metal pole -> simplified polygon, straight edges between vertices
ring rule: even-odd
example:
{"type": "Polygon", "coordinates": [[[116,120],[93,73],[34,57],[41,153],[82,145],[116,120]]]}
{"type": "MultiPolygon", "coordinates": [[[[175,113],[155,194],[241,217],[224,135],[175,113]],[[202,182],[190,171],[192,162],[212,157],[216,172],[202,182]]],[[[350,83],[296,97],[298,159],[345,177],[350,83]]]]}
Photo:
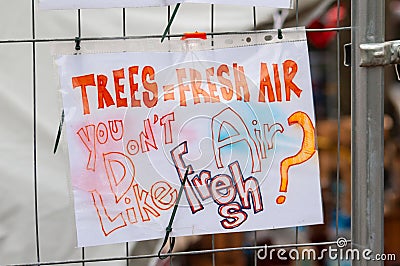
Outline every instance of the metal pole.
{"type": "MultiPolygon", "coordinates": [[[[360,67],[360,54],[359,45],[363,43],[379,43],[384,41],[385,0],[351,0],[352,16],[352,95],[351,103],[352,121],[352,222],[351,230],[352,248],[359,250],[361,255],[363,250],[370,249],[372,253],[371,258],[376,254],[383,254],[383,158],[384,154],[383,137],[383,124],[384,76],[383,67],[360,67]]],[[[354,260],[352,265],[384,265],[380,262],[366,259],[360,256],[360,261],[354,260]]]]}

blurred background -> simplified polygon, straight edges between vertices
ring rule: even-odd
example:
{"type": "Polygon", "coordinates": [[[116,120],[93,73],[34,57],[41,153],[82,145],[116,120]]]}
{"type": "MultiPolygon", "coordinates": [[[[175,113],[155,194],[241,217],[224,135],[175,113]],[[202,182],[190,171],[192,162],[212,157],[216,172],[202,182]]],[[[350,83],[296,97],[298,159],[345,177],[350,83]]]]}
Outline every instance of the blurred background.
{"type": "MultiPolygon", "coordinates": [[[[70,186],[66,143],[62,135],[60,150],[52,154],[62,110],[56,71],[50,51],[51,40],[65,38],[74,39],[80,32],[82,37],[111,37],[147,35],[158,35],[163,32],[172,8],[163,7],[116,9],[80,10],[80,28],[77,10],[40,10],[29,0],[2,0],[0,11],[0,222],[0,264],[20,264],[37,262],[38,252],[41,261],[60,261],[120,257],[156,253],[161,245],[160,240],[155,240],[85,248],[76,248],[74,212],[70,186]],[[32,39],[38,39],[33,48],[32,39]]],[[[308,32],[308,36],[314,98],[317,123],[318,143],[325,221],[324,225],[243,233],[178,238],[174,251],[188,251],[217,248],[271,245],[294,243],[321,243],[336,240],[339,236],[350,239],[351,190],[350,181],[351,120],[350,115],[350,68],[343,65],[343,45],[350,42],[350,30],[343,29],[337,32],[308,32]]],[[[317,29],[350,26],[351,9],[349,0],[299,0],[297,9],[288,11],[277,9],[214,5],[211,17],[211,6],[203,4],[182,4],[171,28],[171,34],[196,31],[215,32],[270,29],[281,27],[304,26],[309,29],[317,29]]],[[[397,261],[388,262],[384,265],[400,265],[400,131],[399,122],[400,100],[400,85],[393,68],[387,67],[385,79],[385,160],[385,252],[397,254],[397,261]]],[[[96,262],[89,265],[212,265],[213,261],[218,265],[338,265],[338,261],[321,260],[296,262],[274,258],[267,260],[258,260],[253,251],[235,251],[211,254],[182,256],[161,261],[155,258],[96,262]]],[[[386,40],[400,39],[400,0],[386,0],[386,40]]],[[[350,265],[350,261],[341,261],[339,265],[350,265]]],[[[321,250],[327,246],[320,245],[313,248],[321,250]]]]}

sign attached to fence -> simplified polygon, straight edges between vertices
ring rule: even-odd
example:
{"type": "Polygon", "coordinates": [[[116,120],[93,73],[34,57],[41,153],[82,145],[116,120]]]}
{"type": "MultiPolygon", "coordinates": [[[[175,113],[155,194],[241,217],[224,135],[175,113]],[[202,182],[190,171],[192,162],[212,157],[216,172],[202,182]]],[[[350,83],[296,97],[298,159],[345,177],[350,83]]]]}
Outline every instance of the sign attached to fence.
{"type": "Polygon", "coordinates": [[[176,236],[257,230],[322,223],[322,213],[314,113],[307,46],[304,31],[301,39],[291,39],[288,33],[283,40],[267,41],[260,37],[266,43],[248,46],[196,51],[191,50],[193,43],[186,42],[186,50],[179,52],[135,52],[63,55],[57,58],[63,100],[73,193],[79,246],[83,246],[158,238],[163,238],[187,168],[188,176],[173,224],[172,236],[176,236]]]}
{"type": "Polygon", "coordinates": [[[241,0],[117,0],[119,1],[111,0],[95,0],[97,1],[89,0],[39,0],[40,8],[45,9],[69,9],[90,8],[94,8],[135,7],[162,6],[172,5],[178,3],[202,3],[217,4],[236,5],[259,6],[271,7],[280,8],[293,8],[293,0],[249,0],[245,1],[241,0]]]}

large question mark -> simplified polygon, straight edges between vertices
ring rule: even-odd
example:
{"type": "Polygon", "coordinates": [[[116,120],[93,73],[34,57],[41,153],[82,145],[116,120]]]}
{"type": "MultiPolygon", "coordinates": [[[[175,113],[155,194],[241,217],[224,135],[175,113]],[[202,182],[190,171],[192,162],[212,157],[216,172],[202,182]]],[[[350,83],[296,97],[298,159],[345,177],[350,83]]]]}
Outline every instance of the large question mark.
{"type": "MultiPolygon", "coordinates": [[[[302,148],[294,155],[286,158],[281,162],[280,166],[281,182],[279,191],[286,193],[288,185],[288,171],[291,166],[300,164],[305,162],[313,156],[315,152],[315,130],[312,121],[306,113],[299,111],[297,111],[288,118],[288,123],[290,127],[294,124],[298,124],[302,127],[303,133],[302,148]]],[[[286,199],[286,195],[281,195],[276,198],[276,204],[283,204],[286,199]]]]}

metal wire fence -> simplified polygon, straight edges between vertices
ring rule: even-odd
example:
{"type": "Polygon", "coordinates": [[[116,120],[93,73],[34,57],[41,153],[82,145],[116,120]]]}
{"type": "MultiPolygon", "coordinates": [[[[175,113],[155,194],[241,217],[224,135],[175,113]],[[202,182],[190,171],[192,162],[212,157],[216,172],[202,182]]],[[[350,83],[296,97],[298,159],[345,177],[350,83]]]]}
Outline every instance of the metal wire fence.
{"type": "MultiPolygon", "coordinates": [[[[89,40],[106,40],[148,38],[161,38],[161,34],[135,34],[134,27],[141,27],[140,21],[130,13],[131,9],[113,9],[111,16],[114,24],[120,22],[120,33],[116,35],[114,31],[110,34],[101,32],[97,35],[87,31],[84,26],[88,23],[95,23],[96,19],[107,19],[107,10],[98,11],[100,16],[89,10],[65,11],[48,11],[52,12],[63,12],[76,19],[76,28],[68,30],[72,33],[68,37],[60,36],[56,33],[49,37],[45,34],[43,29],[37,29],[38,21],[46,20],[47,12],[38,11],[36,0],[20,1],[20,9],[30,8],[30,36],[11,38],[5,35],[0,41],[4,49],[12,47],[22,47],[21,49],[30,50],[30,61],[30,67],[27,67],[31,73],[27,75],[30,96],[31,102],[28,106],[32,115],[31,128],[27,130],[32,133],[32,139],[27,141],[31,155],[32,167],[30,174],[30,180],[24,180],[32,186],[33,193],[27,193],[32,196],[31,201],[23,204],[33,204],[33,220],[27,219],[25,226],[34,228],[34,248],[34,254],[31,254],[31,261],[22,261],[18,258],[14,258],[6,263],[26,265],[45,265],[78,264],[83,265],[97,263],[113,265],[117,262],[123,262],[127,265],[136,265],[141,261],[151,262],[159,256],[154,252],[133,255],[131,250],[135,246],[134,242],[116,246],[121,251],[111,254],[105,252],[104,256],[94,258],[90,255],[95,248],[82,248],[73,256],[69,258],[62,256],[58,259],[48,254],[43,255],[43,250],[47,242],[55,243],[58,236],[54,235],[52,240],[45,238],[41,233],[41,220],[45,215],[45,204],[40,199],[44,184],[41,180],[41,163],[45,164],[48,157],[53,156],[49,150],[39,151],[39,138],[38,118],[42,113],[41,105],[45,105],[47,101],[42,99],[41,85],[45,83],[42,73],[49,70],[42,69],[42,60],[41,56],[51,42],[58,41],[75,43],[75,37],[79,37],[82,42],[89,40]]],[[[305,228],[294,228],[290,231],[292,241],[286,243],[269,245],[269,248],[295,248],[327,246],[337,246],[337,239],[344,233],[340,231],[341,193],[341,188],[343,181],[341,175],[342,155],[342,101],[342,72],[343,68],[341,36],[350,34],[351,26],[340,24],[341,18],[340,9],[337,8],[337,26],[332,28],[319,28],[307,29],[308,32],[335,32],[336,44],[332,46],[330,52],[334,51],[335,57],[334,62],[330,61],[330,67],[334,66],[335,72],[331,74],[335,77],[333,99],[337,102],[333,104],[336,114],[330,117],[336,123],[334,131],[337,131],[335,160],[336,173],[332,183],[334,203],[333,234],[325,239],[315,242],[302,242],[301,236],[305,228]]],[[[257,265],[257,252],[265,247],[259,240],[259,232],[247,233],[248,242],[240,246],[223,248],[216,248],[214,235],[211,236],[211,249],[171,252],[170,265],[174,264],[174,260],[180,257],[207,254],[212,256],[212,265],[217,265],[215,254],[237,251],[246,252],[250,258],[248,265],[257,265]]],[[[219,29],[216,24],[221,7],[210,5],[208,9],[209,29],[208,36],[260,31],[258,11],[257,7],[250,8],[246,14],[250,28],[232,31],[219,29]]],[[[164,23],[158,27],[162,29],[171,18],[171,7],[153,9],[155,13],[165,15],[164,23]]],[[[307,26],[301,24],[302,13],[299,8],[299,0],[296,0],[292,24],[299,26],[307,26]]],[[[173,26],[166,37],[173,38],[182,36],[182,32],[174,32],[173,26]]],[[[7,3],[2,3],[3,12],[13,12],[7,10],[7,3]]],[[[54,112],[51,117],[54,122],[60,114],[54,112]]],[[[335,0],[337,7],[342,5],[341,0],[335,0]]],[[[64,243],[59,243],[59,250],[65,248],[64,243]]],[[[55,137],[49,136],[47,141],[51,143],[55,137]]],[[[338,260],[335,265],[339,265],[343,262],[338,260]]],[[[148,20],[141,23],[151,23],[151,19],[148,20]]],[[[20,245],[27,240],[21,239],[20,245]]],[[[53,122],[54,130],[56,134],[56,127],[53,122]]],[[[178,17],[174,23],[179,23],[178,17]]],[[[64,174],[57,180],[62,180],[64,174]]],[[[9,25],[13,27],[18,27],[18,25],[9,25]]],[[[179,12],[185,12],[184,8],[179,12]]],[[[25,238],[31,238],[30,234],[25,238]]],[[[349,238],[348,232],[345,237],[349,238]]]]}

